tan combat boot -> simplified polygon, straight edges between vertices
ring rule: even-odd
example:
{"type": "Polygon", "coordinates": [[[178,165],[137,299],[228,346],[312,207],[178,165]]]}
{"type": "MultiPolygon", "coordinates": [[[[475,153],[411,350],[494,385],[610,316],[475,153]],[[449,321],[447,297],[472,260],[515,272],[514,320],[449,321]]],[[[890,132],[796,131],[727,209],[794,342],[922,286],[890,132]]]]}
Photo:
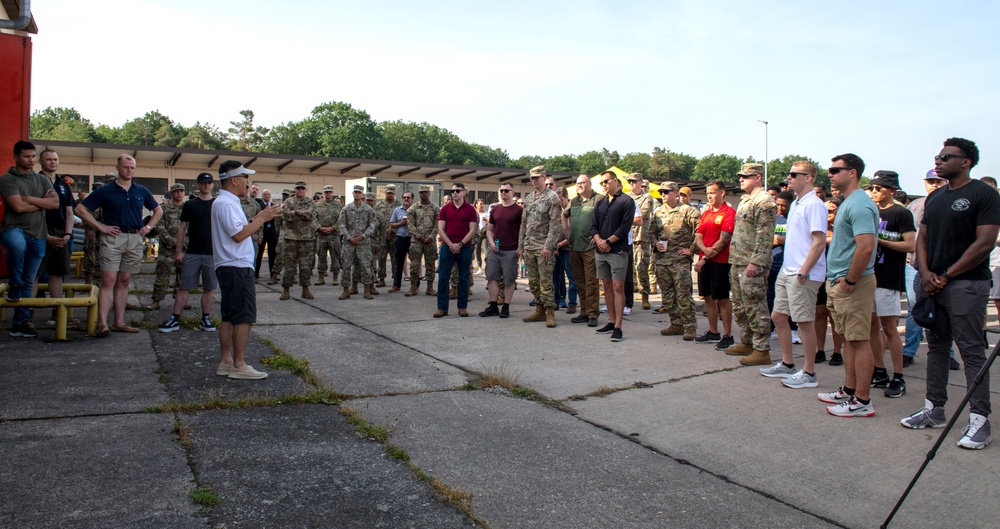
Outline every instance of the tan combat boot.
{"type": "Polygon", "coordinates": [[[411,282],[411,285],[409,290],[404,294],[406,297],[410,297],[414,296],[418,293],[419,287],[418,283],[416,282],[411,282]]]}
{"type": "Polygon", "coordinates": [[[351,284],[350,293],[351,295],[355,295],[359,293],[356,282],[352,282],[351,284]]]}
{"type": "Polygon", "coordinates": [[[436,296],[437,292],[436,291],[433,287],[431,281],[428,281],[427,287],[426,290],[426,295],[431,296],[436,296]]]}
{"type": "Polygon", "coordinates": [[[535,322],[546,321],[546,311],[544,307],[540,305],[536,305],[535,312],[523,318],[523,322],[535,322]]]}
{"type": "Polygon", "coordinates": [[[339,284],[339,273],[332,273],[331,276],[331,280],[330,284],[333,286],[338,286],[339,284]]]}
{"type": "Polygon", "coordinates": [[[145,310],[150,311],[155,311],[160,309],[160,301],[156,300],[158,301],[153,301],[152,303],[145,307],[145,310]]]}
{"type": "Polygon", "coordinates": [[[318,275],[318,279],[315,283],[316,286],[324,285],[325,283],[325,277],[326,273],[322,271],[320,271],[318,275]]]}
{"type": "Polygon", "coordinates": [[[771,358],[768,351],[756,350],[755,348],[750,355],[740,359],[740,363],[747,366],[756,365],[767,365],[771,364],[771,358]]]}
{"type": "Polygon", "coordinates": [[[371,295],[380,295],[380,293],[376,288],[377,285],[370,284],[366,286],[371,295]]]}
{"type": "Polygon", "coordinates": [[[314,299],[314,297],[309,290],[308,286],[303,286],[301,295],[302,299],[314,299]]]}
{"type": "Polygon", "coordinates": [[[375,286],[378,287],[385,287],[386,285],[384,278],[380,279],[379,280],[375,286]]]}
{"type": "Polygon", "coordinates": [[[368,299],[369,300],[373,299],[372,291],[374,290],[374,286],[371,284],[368,284],[364,285],[364,299],[368,299]]]}
{"type": "Polygon", "coordinates": [[[682,335],[684,332],[684,327],[680,324],[674,323],[665,329],[661,329],[660,334],[666,336],[682,335]]]}
{"type": "Polygon", "coordinates": [[[449,300],[456,300],[458,295],[457,292],[457,288],[452,288],[450,291],[449,296],[449,300]]]}
{"type": "Polygon", "coordinates": [[[556,327],[556,322],[554,314],[554,307],[545,307],[545,317],[546,327],[551,328],[556,327]]]}
{"type": "Polygon", "coordinates": [[[750,344],[746,344],[741,342],[734,345],[726,349],[725,350],[725,354],[733,356],[745,356],[749,355],[754,352],[753,348],[750,344]]]}
{"type": "Polygon", "coordinates": [[[641,294],[642,305],[642,309],[647,310],[648,310],[652,307],[651,306],[649,302],[649,294],[645,293],[641,294]]]}
{"type": "Polygon", "coordinates": [[[289,287],[285,287],[279,299],[280,300],[286,300],[290,299],[290,296],[289,287]]]}
{"type": "Polygon", "coordinates": [[[684,341],[693,341],[696,337],[696,329],[692,328],[690,329],[685,329],[682,337],[684,341]]]}
{"type": "Polygon", "coordinates": [[[350,293],[350,288],[345,284],[343,292],[338,298],[340,300],[345,300],[349,298],[350,298],[351,294],[350,293]]]}
{"type": "Polygon", "coordinates": [[[276,273],[272,273],[267,285],[274,285],[278,283],[278,274],[276,273]]]}

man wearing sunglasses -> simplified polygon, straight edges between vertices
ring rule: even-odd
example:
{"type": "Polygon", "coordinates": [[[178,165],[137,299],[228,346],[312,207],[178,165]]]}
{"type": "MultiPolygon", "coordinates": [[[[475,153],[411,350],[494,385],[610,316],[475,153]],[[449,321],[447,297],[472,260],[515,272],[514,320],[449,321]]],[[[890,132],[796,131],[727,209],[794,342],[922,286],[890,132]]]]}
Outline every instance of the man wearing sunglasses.
{"type": "Polygon", "coordinates": [[[563,227],[570,245],[570,263],[573,275],[577,283],[580,306],[580,315],[571,319],[571,323],[587,323],[591,328],[598,325],[600,292],[596,272],[594,246],[590,232],[595,206],[604,195],[594,191],[590,177],[585,174],[580,174],[576,181],[577,194],[570,202],[563,214],[563,227]]]}
{"type": "Polygon", "coordinates": [[[561,231],[562,202],[554,191],[545,187],[545,166],[536,166],[528,172],[534,191],[524,198],[524,207],[521,226],[519,232],[518,257],[523,256],[529,281],[529,286],[536,302],[536,311],[522,320],[526,322],[545,321],[548,328],[556,327],[554,312],[556,307],[554,297],[553,272],[556,249],[561,231]]]}
{"type": "Polygon", "coordinates": [[[742,356],[740,363],[744,365],[770,365],[770,316],[767,306],[767,278],[772,258],[771,251],[777,211],[776,205],[763,186],[763,164],[757,163],[742,164],[741,170],[737,175],[744,194],[737,209],[732,241],[730,249],[730,282],[732,286],[732,302],[735,319],[741,330],[741,342],[725,350],[727,355],[742,356]]]}
{"type": "Polygon", "coordinates": [[[440,208],[430,200],[431,185],[420,185],[418,189],[419,197],[419,202],[413,205],[407,210],[408,226],[411,236],[411,244],[409,252],[410,268],[410,288],[404,295],[408,297],[416,295],[419,289],[421,274],[421,259],[423,258],[427,283],[426,295],[435,297],[436,293],[433,287],[437,257],[437,250],[435,246],[435,241],[437,237],[438,215],[440,208]]]}
{"type": "Polygon", "coordinates": [[[355,185],[352,192],[353,201],[342,208],[339,220],[339,231],[344,238],[341,260],[343,268],[342,278],[343,292],[337,299],[346,300],[357,290],[357,283],[353,281],[355,267],[360,270],[359,278],[365,288],[363,298],[372,299],[373,282],[371,265],[373,261],[371,245],[379,223],[373,208],[365,202],[364,186],[355,185]]]}
{"type": "Polygon", "coordinates": [[[649,267],[650,269],[652,237],[649,235],[653,212],[658,206],[657,201],[649,194],[641,173],[631,173],[628,178],[630,193],[642,215],[642,224],[632,227],[633,235],[633,261],[635,278],[639,285],[643,310],[647,310],[651,308],[649,301],[650,288],[649,267]]]}
{"type": "Polygon", "coordinates": [[[509,305],[516,290],[516,280],[518,276],[518,268],[517,245],[523,210],[515,201],[512,184],[505,182],[499,186],[498,192],[500,201],[491,208],[486,229],[489,251],[486,261],[486,275],[490,300],[487,309],[479,313],[481,317],[499,316],[501,318],[509,318],[509,305]],[[504,284],[504,303],[500,309],[498,306],[501,279],[504,284]]]}
{"type": "MultiPolygon", "coordinates": [[[[902,425],[909,428],[942,427],[948,422],[943,408],[946,403],[949,368],[948,348],[954,339],[963,360],[967,385],[971,386],[985,362],[986,343],[982,331],[992,275],[988,263],[989,254],[995,244],[1000,226],[1000,197],[995,190],[983,182],[971,179],[970,171],[979,162],[979,151],[974,142],[961,138],[949,138],[935,160],[935,169],[938,175],[948,180],[948,184],[932,192],[925,201],[923,221],[917,239],[916,255],[922,288],[917,293],[918,298],[928,295],[934,296],[935,318],[946,318],[942,336],[928,331],[927,389],[924,408],[901,421],[902,425]]],[[[988,417],[991,410],[988,374],[973,391],[970,401],[970,419],[957,446],[970,449],[982,449],[991,441],[988,417]]]]}
{"type": "Polygon", "coordinates": [[[692,296],[692,279],[691,272],[692,258],[697,247],[694,243],[699,221],[699,215],[696,209],[680,202],[679,186],[673,182],[662,182],[660,186],[660,193],[664,200],[663,205],[654,212],[649,233],[656,242],[653,247],[657,278],[661,287],[662,305],[670,317],[671,325],[660,331],[662,335],[682,335],[684,340],[689,341],[696,339],[696,320],[692,296]]]}
{"type": "Polygon", "coordinates": [[[605,196],[599,200],[595,207],[591,229],[591,234],[595,249],[595,260],[598,279],[603,282],[608,315],[610,320],[605,326],[597,329],[596,333],[611,333],[611,341],[618,342],[623,341],[622,323],[625,300],[625,279],[629,263],[629,236],[636,213],[636,202],[623,193],[621,183],[613,172],[608,171],[600,175],[600,184],[606,192],[605,196]]]}
{"type": "Polygon", "coordinates": [[[467,307],[472,258],[472,242],[478,228],[478,214],[473,206],[464,200],[467,192],[463,183],[453,183],[451,190],[452,202],[442,207],[439,213],[438,230],[441,241],[439,256],[437,300],[437,311],[432,315],[437,319],[448,314],[451,275],[453,267],[458,266],[457,299],[458,312],[461,317],[468,317],[467,307]]]}
{"type": "Polygon", "coordinates": [[[873,358],[869,340],[871,328],[871,309],[874,302],[876,286],[874,271],[876,236],[879,219],[877,207],[858,184],[865,167],[863,160],[856,155],[848,153],[834,157],[829,172],[832,187],[840,192],[844,199],[838,210],[827,255],[827,306],[835,331],[843,335],[846,341],[844,347],[845,384],[833,392],[818,394],[819,400],[831,404],[826,410],[831,414],[842,417],[871,417],[875,413],[870,398],[870,385],[873,369],[873,358]]]}

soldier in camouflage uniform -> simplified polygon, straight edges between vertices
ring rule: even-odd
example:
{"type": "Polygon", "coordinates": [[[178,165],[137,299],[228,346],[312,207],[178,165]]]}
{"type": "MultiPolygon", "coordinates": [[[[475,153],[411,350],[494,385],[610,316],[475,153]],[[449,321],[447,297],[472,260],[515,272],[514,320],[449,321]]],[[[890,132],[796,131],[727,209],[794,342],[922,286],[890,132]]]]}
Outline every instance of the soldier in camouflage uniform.
{"type": "Polygon", "coordinates": [[[431,189],[429,185],[420,185],[419,190],[420,201],[412,205],[408,211],[408,226],[411,233],[411,244],[409,252],[411,288],[404,295],[411,296],[416,295],[419,288],[421,258],[423,257],[425,265],[425,276],[427,280],[426,296],[436,296],[436,291],[433,287],[438,253],[438,249],[436,245],[439,207],[429,200],[431,189]]]}
{"type": "Polygon", "coordinates": [[[653,245],[653,259],[662,297],[662,305],[670,317],[671,324],[668,328],[660,330],[662,335],[682,335],[687,342],[696,338],[696,323],[694,306],[692,296],[692,277],[691,273],[692,259],[697,247],[694,242],[700,218],[698,210],[679,201],[679,188],[675,182],[662,182],[660,189],[661,196],[664,200],[663,205],[654,212],[648,233],[651,240],[656,241],[653,245]]]}
{"type": "Polygon", "coordinates": [[[523,256],[528,276],[530,289],[536,301],[536,312],[522,319],[526,322],[545,321],[547,327],[556,327],[554,312],[555,308],[553,277],[554,260],[558,257],[556,247],[561,234],[562,203],[557,194],[545,186],[545,166],[538,166],[531,169],[529,174],[534,191],[525,197],[519,239],[518,255],[523,256]]]}
{"type": "Polygon", "coordinates": [[[396,197],[396,187],[393,183],[385,187],[385,199],[375,205],[376,212],[384,219],[384,223],[380,223],[378,240],[380,252],[376,257],[378,261],[378,287],[384,287],[387,275],[386,262],[386,253],[390,259],[391,270],[395,270],[396,263],[395,252],[395,233],[389,226],[389,221],[394,210],[403,204],[396,197]]]}
{"type": "Polygon", "coordinates": [[[353,187],[353,195],[354,201],[343,208],[339,221],[340,230],[344,240],[342,251],[343,281],[344,291],[338,299],[343,300],[348,299],[352,292],[352,285],[348,284],[353,275],[353,271],[356,266],[360,269],[359,277],[365,288],[364,299],[372,299],[371,293],[374,289],[371,266],[372,262],[371,242],[376,235],[378,224],[375,212],[364,200],[364,188],[359,185],[353,187]]]}
{"type": "Polygon", "coordinates": [[[730,277],[732,288],[731,296],[734,316],[741,329],[741,342],[725,350],[728,355],[746,356],[739,361],[744,365],[770,365],[770,316],[766,301],[768,271],[770,267],[772,242],[776,220],[776,204],[763,187],[763,165],[759,163],[749,163],[742,166],[739,176],[741,189],[745,192],[737,209],[735,226],[730,249],[730,277]]]}
{"type": "Polygon", "coordinates": [[[282,281],[283,291],[279,299],[286,300],[290,297],[289,290],[293,284],[296,269],[298,269],[303,299],[314,299],[309,289],[311,271],[315,257],[315,220],[316,214],[314,201],[306,195],[306,184],[303,180],[295,183],[295,197],[285,200],[282,205],[282,237],[284,248],[284,265],[282,281]]]}
{"type": "Polygon", "coordinates": [[[185,189],[182,184],[173,184],[170,189],[171,200],[162,205],[163,214],[155,227],[159,241],[159,249],[151,304],[144,309],[154,311],[160,309],[160,301],[164,299],[171,280],[174,280],[175,289],[180,282],[181,266],[176,260],[177,236],[180,214],[183,208],[185,189]]]}
{"type": "MultiPolygon", "coordinates": [[[[281,234],[283,221],[281,216],[274,218],[275,228],[278,234],[278,242],[276,246],[276,256],[271,278],[267,284],[273,285],[278,283],[278,275],[279,271],[283,272],[284,268],[284,240],[281,234]]],[[[291,190],[285,189],[282,192],[282,204],[289,200],[292,193],[291,190]]]]}
{"type": "MultiPolygon", "coordinates": [[[[261,210],[260,204],[253,198],[248,195],[248,196],[241,199],[241,207],[249,223],[261,210]]],[[[254,255],[256,255],[261,241],[263,228],[261,228],[251,236],[254,249],[254,255]]]]}
{"type": "Polygon", "coordinates": [[[317,237],[318,279],[315,285],[324,285],[327,268],[327,260],[328,254],[330,259],[329,270],[332,276],[330,284],[334,286],[339,285],[339,275],[341,267],[340,255],[342,250],[341,246],[339,226],[339,219],[343,206],[338,197],[334,196],[333,185],[325,185],[324,190],[324,199],[316,204],[317,237]]]}
{"type": "MultiPolygon", "coordinates": [[[[656,207],[655,200],[649,193],[643,191],[643,177],[641,173],[631,173],[628,178],[630,189],[630,194],[635,201],[637,209],[641,210],[642,226],[633,226],[633,258],[635,279],[640,289],[642,304],[642,308],[647,310],[651,308],[649,302],[650,285],[649,272],[653,239],[649,234],[648,226],[652,223],[653,212],[656,207]]],[[[626,293],[627,297],[632,294],[626,293]]]]}
{"type": "MultiPolygon", "coordinates": [[[[377,280],[377,272],[381,254],[384,250],[384,245],[380,245],[386,241],[381,237],[383,225],[388,225],[388,219],[383,217],[381,212],[376,207],[376,203],[377,199],[375,194],[370,192],[365,194],[365,202],[375,213],[376,220],[377,224],[375,234],[372,238],[371,247],[372,258],[371,265],[372,281],[377,280]]],[[[356,285],[359,282],[365,285],[361,276],[361,267],[354,267],[352,279],[352,286],[350,294],[357,294],[356,285]]],[[[375,295],[380,295],[374,284],[370,287],[366,287],[366,294],[375,295]]]]}

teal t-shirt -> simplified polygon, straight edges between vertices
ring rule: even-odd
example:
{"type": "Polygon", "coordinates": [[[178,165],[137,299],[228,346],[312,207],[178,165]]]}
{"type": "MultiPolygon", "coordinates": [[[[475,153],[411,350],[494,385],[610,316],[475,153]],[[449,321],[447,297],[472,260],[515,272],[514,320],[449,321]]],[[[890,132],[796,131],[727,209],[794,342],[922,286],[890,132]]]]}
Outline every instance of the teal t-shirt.
{"type": "MultiPolygon", "coordinates": [[[[833,233],[827,256],[827,279],[831,280],[846,276],[857,248],[855,236],[865,234],[876,234],[879,223],[879,215],[877,207],[869,196],[862,190],[858,189],[851,193],[838,208],[836,218],[834,222],[833,233]]],[[[875,252],[873,251],[862,276],[873,274],[874,270],[875,252]]]]}

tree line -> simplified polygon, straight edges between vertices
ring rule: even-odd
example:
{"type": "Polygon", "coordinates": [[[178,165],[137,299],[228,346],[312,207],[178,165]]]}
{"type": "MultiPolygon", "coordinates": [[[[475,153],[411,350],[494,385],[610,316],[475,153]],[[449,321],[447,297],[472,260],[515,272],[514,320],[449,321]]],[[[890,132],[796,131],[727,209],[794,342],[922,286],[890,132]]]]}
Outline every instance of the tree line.
{"type": "MultiPolygon", "coordinates": [[[[155,110],[127,121],[119,127],[92,123],[73,108],[51,107],[34,111],[30,119],[32,139],[155,146],[368,159],[489,167],[526,169],[544,164],[549,171],[579,172],[594,175],[614,165],[627,172],[640,172],[652,181],[671,180],[720,180],[733,183],[742,163],[760,162],[751,156],[743,158],[728,154],[713,154],[699,157],[654,146],[650,153],[634,152],[621,155],[615,150],[604,148],[583,153],[550,156],[528,155],[514,159],[503,149],[465,141],[446,129],[424,122],[385,121],[377,122],[366,112],[347,103],[332,101],[317,106],[302,120],[283,123],[270,128],[255,125],[253,110],[240,110],[240,118],[231,122],[225,131],[212,124],[197,122],[188,128],[155,110]]],[[[774,181],[788,172],[793,162],[810,158],[798,155],[788,155],[768,161],[768,172],[774,181]]],[[[819,183],[829,184],[827,172],[820,166],[819,183]]]]}

